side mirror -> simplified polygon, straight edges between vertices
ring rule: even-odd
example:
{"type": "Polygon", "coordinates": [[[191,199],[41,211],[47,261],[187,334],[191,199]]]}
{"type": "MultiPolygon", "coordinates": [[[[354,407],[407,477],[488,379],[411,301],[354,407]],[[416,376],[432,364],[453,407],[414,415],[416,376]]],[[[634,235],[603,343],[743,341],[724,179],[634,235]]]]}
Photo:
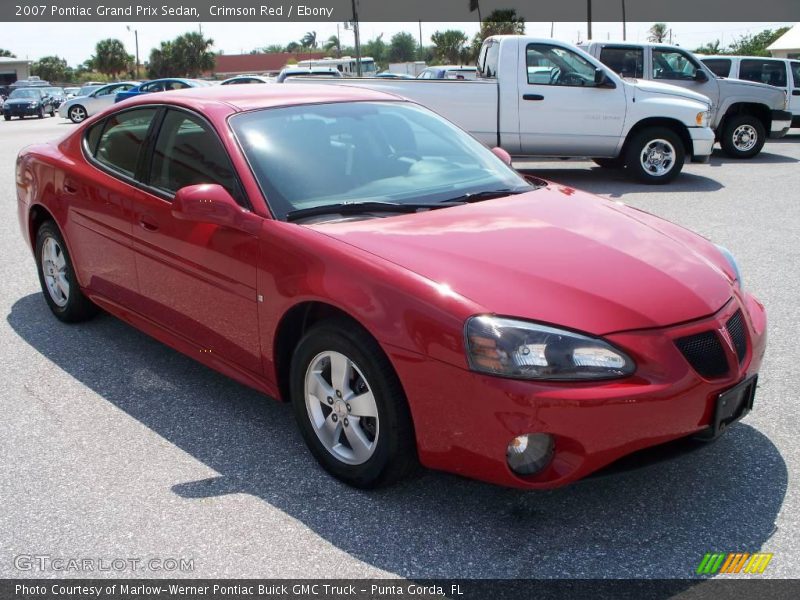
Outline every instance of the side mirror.
{"type": "Polygon", "coordinates": [[[594,81],[595,87],[614,88],[617,86],[608,78],[606,71],[602,68],[595,68],[594,81]]]}
{"type": "Polygon", "coordinates": [[[696,81],[702,83],[707,82],[709,78],[708,77],[705,71],[701,69],[698,69],[695,74],[694,79],[696,81]]]}
{"type": "Polygon", "coordinates": [[[244,231],[248,233],[255,234],[260,227],[261,218],[239,206],[227,190],[218,184],[198,184],[184,187],[178,190],[173,201],[171,213],[174,218],[187,221],[212,224],[244,231]]]}
{"type": "Polygon", "coordinates": [[[508,166],[511,166],[512,162],[511,156],[507,151],[502,148],[498,147],[491,148],[491,152],[501,160],[508,166]]]}

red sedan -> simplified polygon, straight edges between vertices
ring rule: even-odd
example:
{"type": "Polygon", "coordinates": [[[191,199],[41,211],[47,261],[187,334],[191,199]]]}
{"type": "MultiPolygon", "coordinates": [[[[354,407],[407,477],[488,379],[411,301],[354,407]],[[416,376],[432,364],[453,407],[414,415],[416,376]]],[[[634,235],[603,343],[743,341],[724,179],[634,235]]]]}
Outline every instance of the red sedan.
{"type": "Polygon", "coordinates": [[[643,212],[568,188],[516,174],[503,151],[491,152],[461,130],[422,107],[390,95],[342,86],[232,86],[161,93],[126,101],[85,122],[60,142],[25,148],[18,158],[16,175],[20,226],[34,254],[45,299],[55,316],[71,323],[90,318],[101,308],[197,360],[272,397],[292,403],[301,432],[315,457],[332,475],[362,488],[394,481],[418,464],[518,488],[547,488],[574,481],[631,452],[686,436],[714,438],[750,410],[766,342],[765,309],[744,287],[732,255],[702,237],[643,212]]]}

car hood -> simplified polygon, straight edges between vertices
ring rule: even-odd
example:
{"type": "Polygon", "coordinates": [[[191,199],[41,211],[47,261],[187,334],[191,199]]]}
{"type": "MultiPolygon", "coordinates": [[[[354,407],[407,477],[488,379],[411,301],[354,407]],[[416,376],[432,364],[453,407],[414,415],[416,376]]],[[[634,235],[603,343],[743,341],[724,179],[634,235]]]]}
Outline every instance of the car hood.
{"type": "Polygon", "coordinates": [[[691,232],[643,212],[566,187],[550,186],[526,194],[434,211],[357,221],[344,221],[307,225],[319,232],[404,267],[434,282],[436,286],[478,304],[480,311],[530,319],[564,326],[599,335],[626,330],[660,327],[703,317],[717,312],[732,296],[732,277],[715,245],[691,232]]]}
{"type": "Polygon", "coordinates": [[[638,90],[649,93],[661,94],[689,99],[701,102],[707,105],[711,103],[710,99],[706,96],[692,91],[679,86],[655,81],[640,79],[625,79],[630,83],[638,90]]]}
{"type": "Polygon", "coordinates": [[[33,103],[38,103],[42,100],[34,99],[30,99],[16,98],[14,99],[9,99],[5,100],[5,105],[27,105],[33,103]]]}

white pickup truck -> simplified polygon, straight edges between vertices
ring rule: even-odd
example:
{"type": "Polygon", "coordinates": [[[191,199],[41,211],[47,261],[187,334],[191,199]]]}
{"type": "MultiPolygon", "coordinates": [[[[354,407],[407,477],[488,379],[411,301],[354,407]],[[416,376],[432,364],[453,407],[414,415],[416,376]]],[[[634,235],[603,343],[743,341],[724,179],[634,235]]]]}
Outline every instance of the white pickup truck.
{"type": "Polygon", "coordinates": [[[413,100],[437,112],[469,132],[488,146],[500,146],[513,156],[590,157],[603,167],[626,168],[636,178],[646,183],[667,183],[679,174],[687,157],[696,162],[706,162],[714,142],[714,133],[708,126],[710,102],[702,95],[674,86],[652,82],[635,83],[624,80],[591,56],[567,43],[524,36],[492,36],[484,41],[478,60],[479,80],[399,80],[359,79],[331,80],[324,83],[361,86],[393,93],[413,100]]]}
{"type": "Polygon", "coordinates": [[[787,95],[783,90],[761,83],[731,79],[720,79],[692,53],[682,48],[665,44],[602,41],[585,43],[581,47],[608,67],[625,77],[657,81],[679,86],[707,96],[712,101],[713,109],[711,125],[724,152],[733,158],[751,158],[759,153],[768,137],[777,138],[783,137],[790,128],[792,116],[788,109],[789,103],[787,95]]]}

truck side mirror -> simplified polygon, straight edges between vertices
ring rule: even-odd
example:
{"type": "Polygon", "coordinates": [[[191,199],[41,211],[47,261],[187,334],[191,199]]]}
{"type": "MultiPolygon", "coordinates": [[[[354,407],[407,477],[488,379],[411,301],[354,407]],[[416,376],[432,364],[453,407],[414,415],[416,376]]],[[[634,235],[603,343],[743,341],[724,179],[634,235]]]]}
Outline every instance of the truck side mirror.
{"type": "Polygon", "coordinates": [[[703,83],[708,81],[708,77],[705,71],[701,69],[698,69],[695,74],[694,79],[694,80],[698,82],[703,83]]]}
{"type": "Polygon", "coordinates": [[[594,81],[595,87],[603,87],[614,88],[616,87],[614,83],[608,77],[605,70],[601,68],[596,68],[594,75],[594,81]]]}

